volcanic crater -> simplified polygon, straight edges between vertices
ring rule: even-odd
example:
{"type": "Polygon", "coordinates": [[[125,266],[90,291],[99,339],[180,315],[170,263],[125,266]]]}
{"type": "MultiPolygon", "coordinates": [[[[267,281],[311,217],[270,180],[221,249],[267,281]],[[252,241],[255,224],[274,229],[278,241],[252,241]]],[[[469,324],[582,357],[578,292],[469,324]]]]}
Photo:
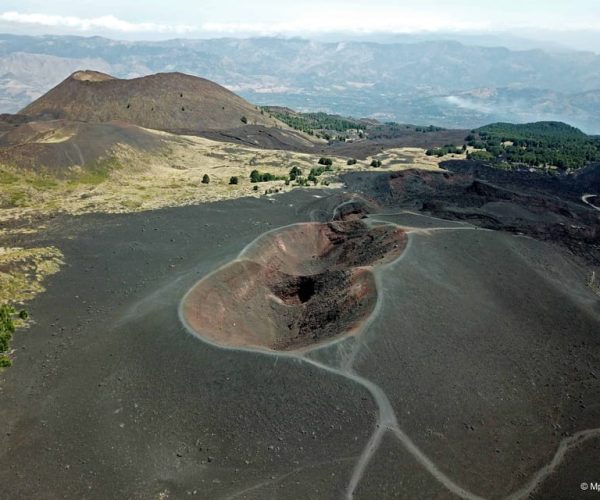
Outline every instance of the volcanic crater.
{"type": "Polygon", "coordinates": [[[377,300],[377,289],[372,268],[396,259],[406,247],[406,232],[393,224],[373,224],[360,219],[322,223],[303,223],[291,225],[265,234],[250,245],[233,261],[201,280],[188,292],[182,303],[182,315],[189,328],[198,335],[212,343],[233,347],[246,347],[278,351],[289,351],[306,348],[341,336],[352,335],[374,310],[377,300]]]}

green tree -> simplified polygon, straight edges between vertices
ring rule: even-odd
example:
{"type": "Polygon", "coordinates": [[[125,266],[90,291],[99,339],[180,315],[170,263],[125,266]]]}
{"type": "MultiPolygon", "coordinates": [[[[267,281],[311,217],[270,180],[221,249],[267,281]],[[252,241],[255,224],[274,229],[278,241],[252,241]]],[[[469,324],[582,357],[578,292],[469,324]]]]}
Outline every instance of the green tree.
{"type": "Polygon", "coordinates": [[[204,184],[208,184],[210,183],[210,179],[208,175],[209,174],[204,174],[201,182],[204,184]]]}
{"type": "Polygon", "coordinates": [[[237,185],[239,182],[239,178],[236,176],[232,176],[231,178],[230,176],[229,184],[232,185],[237,185]]]}
{"type": "Polygon", "coordinates": [[[289,174],[289,179],[293,181],[294,180],[296,180],[296,178],[302,175],[302,172],[300,168],[296,166],[293,166],[290,171],[289,174]]]}

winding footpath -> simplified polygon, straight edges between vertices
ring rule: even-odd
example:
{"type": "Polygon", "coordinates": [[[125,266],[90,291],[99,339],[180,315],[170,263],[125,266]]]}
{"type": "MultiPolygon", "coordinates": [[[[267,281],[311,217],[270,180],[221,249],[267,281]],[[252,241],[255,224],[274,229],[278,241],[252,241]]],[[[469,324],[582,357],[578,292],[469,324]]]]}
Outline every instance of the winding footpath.
{"type": "Polygon", "coordinates": [[[586,194],[581,197],[582,202],[583,202],[588,205],[597,210],[600,211],[600,207],[597,206],[590,202],[589,200],[593,198],[598,198],[598,195],[592,194],[586,194]]]}

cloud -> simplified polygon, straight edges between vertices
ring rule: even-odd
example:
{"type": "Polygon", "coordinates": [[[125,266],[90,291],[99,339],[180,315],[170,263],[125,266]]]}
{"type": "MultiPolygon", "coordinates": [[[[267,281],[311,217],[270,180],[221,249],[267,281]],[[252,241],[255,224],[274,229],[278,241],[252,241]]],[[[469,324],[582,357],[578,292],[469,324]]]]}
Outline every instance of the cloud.
{"type": "Polygon", "coordinates": [[[48,27],[67,28],[86,32],[100,29],[128,33],[143,32],[166,33],[186,33],[198,30],[195,26],[179,25],[169,25],[154,23],[132,23],[118,18],[111,15],[91,18],[83,18],[72,16],[65,16],[41,14],[37,13],[28,14],[12,11],[0,14],[0,21],[21,24],[28,24],[48,27]]]}
{"type": "Polygon", "coordinates": [[[293,34],[339,32],[364,33],[405,33],[447,31],[465,31],[486,30],[491,26],[487,20],[477,20],[464,19],[459,15],[435,14],[410,11],[394,8],[367,9],[361,8],[333,8],[321,7],[316,11],[305,10],[303,14],[293,20],[265,23],[206,22],[201,26],[202,30],[209,32],[231,34],[242,32],[243,33],[267,35],[272,34],[293,34]]]}

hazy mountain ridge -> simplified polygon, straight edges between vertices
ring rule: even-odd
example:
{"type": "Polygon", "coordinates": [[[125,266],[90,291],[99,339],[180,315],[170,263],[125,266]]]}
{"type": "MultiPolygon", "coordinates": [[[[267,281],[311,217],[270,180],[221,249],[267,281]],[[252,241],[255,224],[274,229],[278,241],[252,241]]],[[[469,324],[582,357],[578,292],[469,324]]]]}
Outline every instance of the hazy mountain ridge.
{"type": "Polygon", "coordinates": [[[500,120],[533,121],[543,119],[562,120],[583,128],[589,132],[600,132],[600,56],[585,52],[545,52],[541,50],[512,51],[506,48],[469,46],[450,41],[382,44],[367,42],[330,43],[293,39],[258,38],[254,39],[176,40],[160,42],[119,42],[97,37],[91,38],[49,36],[39,37],[0,35],[0,103],[4,112],[15,111],[60,81],[75,68],[85,67],[128,78],[162,71],[178,71],[202,76],[228,87],[256,104],[280,104],[303,110],[320,110],[347,115],[373,117],[385,120],[459,127],[473,127],[500,120]],[[48,71],[45,57],[51,57],[52,71],[48,71]]]}

